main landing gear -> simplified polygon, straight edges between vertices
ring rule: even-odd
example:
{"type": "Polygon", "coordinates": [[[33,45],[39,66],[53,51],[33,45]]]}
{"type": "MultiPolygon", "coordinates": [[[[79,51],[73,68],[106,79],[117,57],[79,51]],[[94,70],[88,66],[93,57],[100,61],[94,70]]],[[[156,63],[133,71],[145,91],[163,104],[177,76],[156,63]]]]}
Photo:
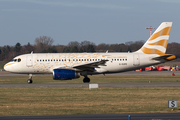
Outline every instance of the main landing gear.
{"type": "Polygon", "coordinates": [[[86,75],[85,78],[83,80],[84,83],[89,83],[90,81],[90,77],[89,79],[86,75]]]}
{"type": "Polygon", "coordinates": [[[29,84],[33,83],[32,76],[32,74],[29,74],[29,79],[27,81],[28,85],[29,84]]]}

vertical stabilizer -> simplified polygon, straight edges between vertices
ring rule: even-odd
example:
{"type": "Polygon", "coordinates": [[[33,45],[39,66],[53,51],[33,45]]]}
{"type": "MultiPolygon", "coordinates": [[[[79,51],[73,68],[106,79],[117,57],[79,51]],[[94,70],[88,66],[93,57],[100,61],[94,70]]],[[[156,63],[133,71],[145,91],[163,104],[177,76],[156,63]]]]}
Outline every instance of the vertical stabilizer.
{"type": "Polygon", "coordinates": [[[172,22],[163,22],[150,37],[142,47],[137,51],[135,52],[138,53],[153,54],[164,55],[166,51],[167,46],[170,33],[172,25],[172,22]]]}

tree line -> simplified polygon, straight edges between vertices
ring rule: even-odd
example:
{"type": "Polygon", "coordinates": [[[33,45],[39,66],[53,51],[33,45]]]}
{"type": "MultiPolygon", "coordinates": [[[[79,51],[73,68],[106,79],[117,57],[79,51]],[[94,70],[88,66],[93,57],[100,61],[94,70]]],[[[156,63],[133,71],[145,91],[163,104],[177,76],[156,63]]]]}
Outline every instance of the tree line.
{"type": "MultiPolygon", "coordinates": [[[[53,45],[54,40],[50,37],[46,36],[41,36],[37,38],[36,38],[34,42],[36,43],[33,45],[29,43],[26,44],[28,45],[24,45],[22,46],[19,42],[14,46],[12,46],[6,45],[2,47],[0,47],[0,61],[9,61],[13,58],[18,55],[34,52],[35,53],[72,53],[95,52],[107,52],[105,51],[112,52],[133,52],[141,48],[145,41],[142,40],[133,42],[133,41],[128,42],[124,43],[116,44],[109,44],[103,43],[96,45],[95,43],[88,41],[84,41],[80,42],[74,41],[68,43],[68,45],[53,45]]],[[[174,43],[169,43],[167,49],[166,53],[169,54],[173,54],[180,58],[180,51],[179,53],[180,48],[180,44],[178,43],[172,42],[174,43]]]]}

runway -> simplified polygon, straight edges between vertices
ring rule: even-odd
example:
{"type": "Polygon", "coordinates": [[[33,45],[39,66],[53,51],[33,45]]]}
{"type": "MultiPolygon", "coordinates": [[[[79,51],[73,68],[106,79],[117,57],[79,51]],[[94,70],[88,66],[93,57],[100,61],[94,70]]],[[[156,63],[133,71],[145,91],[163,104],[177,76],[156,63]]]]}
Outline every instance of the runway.
{"type": "Polygon", "coordinates": [[[5,120],[37,120],[128,120],[128,116],[130,115],[131,119],[132,120],[151,120],[155,119],[162,120],[179,120],[180,116],[180,113],[137,113],[139,114],[102,114],[86,115],[63,115],[41,116],[6,116],[0,117],[0,119],[5,120]]]}
{"type": "MultiPolygon", "coordinates": [[[[161,83],[155,82],[150,82],[152,83],[144,82],[139,83],[131,82],[129,83],[98,83],[99,87],[99,88],[110,87],[180,87],[180,82],[159,82],[161,83]]],[[[0,87],[65,87],[63,88],[72,87],[79,87],[88,88],[89,86],[89,84],[87,83],[60,83],[56,82],[58,83],[35,83],[31,84],[23,83],[0,83],[0,87]]],[[[147,71],[140,72],[132,71],[128,71],[130,72],[126,72],[114,74],[107,74],[110,75],[171,75],[173,72],[176,75],[180,75],[180,71],[151,71],[147,72],[147,71]]],[[[0,72],[0,76],[2,77],[9,76],[28,76],[27,74],[15,74],[7,72],[0,72]]],[[[41,74],[37,75],[33,75],[36,76],[45,76],[41,74]]],[[[50,74],[44,74],[47,76],[52,75],[50,74]]],[[[91,84],[93,84],[92,82],[91,84]]]]}
{"type": "MultiPolygon", "coordinates": [[[[24,87],[26,88],[33,87],[31,88],[36,87],[40,88],[45,87],[55,87],[70,88],[70,87],[73,88],[78,88],[76,87],[83,88],[88,88],[89,86],[89,84],[94,84],[92,83],[35,83],[31,84],[23,83],[0,83],[0,88],[5,87],[24,87]]],[[[113,88],[117,87],[121,88],[126,87],[180,87],[180,82],[166,82],[162,83],[164,82],[158,83],[157,82],[151,83],[136,83],[132,82],[134,83],[95,83],[98,84],[99,88],[111,87],[113,88]]]]}

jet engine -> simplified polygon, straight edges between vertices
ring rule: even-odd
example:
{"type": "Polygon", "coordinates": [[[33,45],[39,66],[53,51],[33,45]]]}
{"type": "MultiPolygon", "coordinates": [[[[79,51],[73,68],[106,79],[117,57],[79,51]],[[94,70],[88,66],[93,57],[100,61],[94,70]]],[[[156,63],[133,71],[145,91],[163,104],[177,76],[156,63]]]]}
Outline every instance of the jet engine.
{"type": "Polygon", "coordinates": [[[53,79],[56,80],[68,80],[78,78],[80,77],[79,73],[73,70],[67,69],[54,69],[53,72],[53,79]]]}

